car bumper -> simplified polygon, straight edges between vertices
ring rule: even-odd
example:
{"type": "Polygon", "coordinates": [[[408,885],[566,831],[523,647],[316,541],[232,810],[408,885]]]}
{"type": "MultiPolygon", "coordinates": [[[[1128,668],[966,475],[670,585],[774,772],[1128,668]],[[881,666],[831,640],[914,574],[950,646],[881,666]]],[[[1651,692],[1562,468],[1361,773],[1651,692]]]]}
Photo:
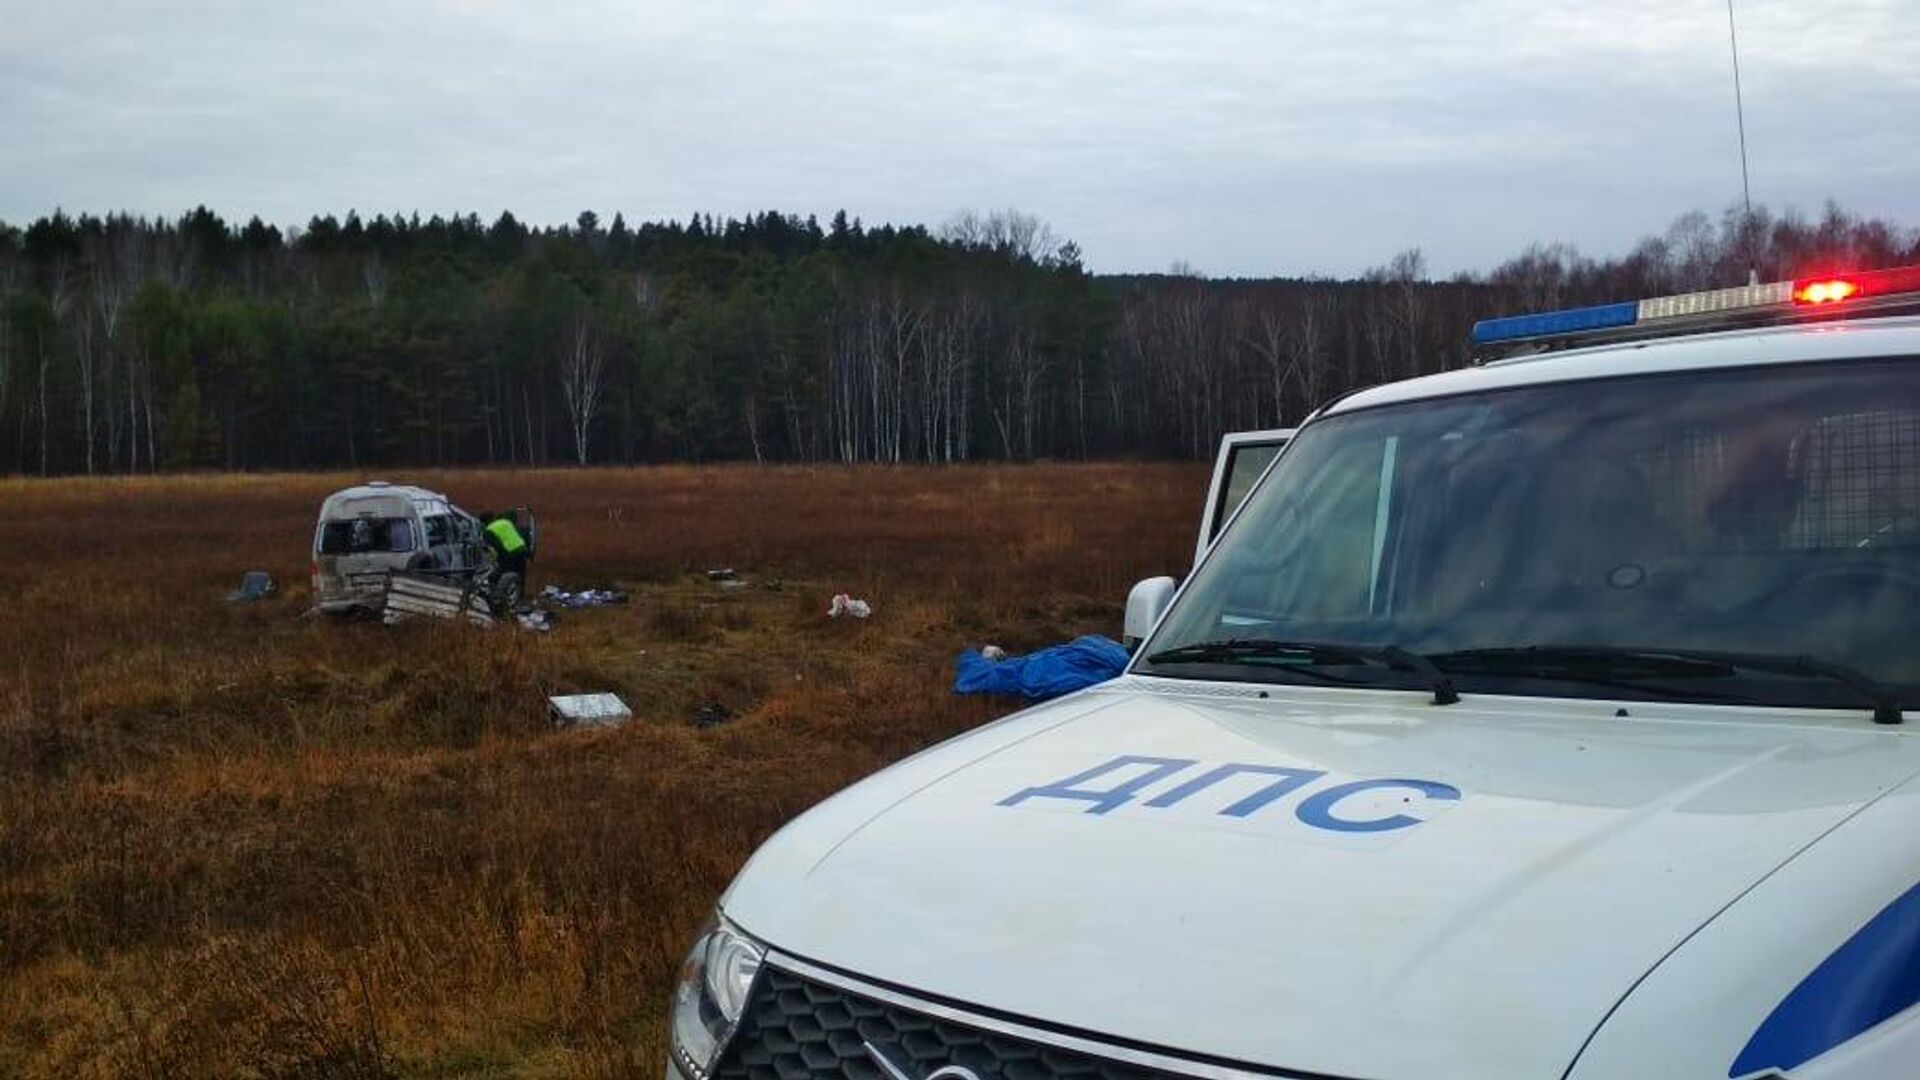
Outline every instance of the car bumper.
{"type": "Polygon", "coordinates": [[[316,600],[314,608],[326,614],[347,614],[357,612],[378,611],[384,606],[385,598],[384,593],[357,593],[345,595],[333,595],[316,600]]]}

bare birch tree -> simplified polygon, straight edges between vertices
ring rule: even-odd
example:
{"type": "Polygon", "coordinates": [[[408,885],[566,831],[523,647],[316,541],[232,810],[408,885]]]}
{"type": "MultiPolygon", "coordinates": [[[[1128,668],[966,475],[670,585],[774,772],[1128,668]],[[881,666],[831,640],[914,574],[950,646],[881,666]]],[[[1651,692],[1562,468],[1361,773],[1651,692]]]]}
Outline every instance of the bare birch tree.
{"type": "Polygon", "coordinates": [[[1301,393],[1301,418],[1324,403],[1327,376],[1328,344],[1334,318],[1334,302],[1323,289],[1307,289],[1296,300],[1286,324],[1285,336],[1289,371],[1297,380],[1301,393]]]}
{"type": "Polygon", "coordinates": [[[65,255],[60,255],[54,263],[49,280],[48,299],[52,320],[40,324],[36,339],[36,356],[38,368],[39,460],[40,474],[47,475],[49,467],[49,425],[48,384],[52,352],[47,336],[50,331],[57,331],[74,301],[73,277],[71,263],[65,255]]]}
{"type": "Polygon", "coordinates": [[[99,362],[95,337],[96,325],[89,304],[75,305],[73,331],[76,380],[81,396],[80,431],[84,448],[85,469],[89,476],[95,473],[95,419],[96,377],[99,362]]]}
{"type": "Polygon", "coordinates": [[[138,224],[127,217],[109,217],[100,232],[88,234],[85,245],[88,268],[87,304],[78,306],[75,315],[76,370],[82,397],[82,426],[87,474],[96,472],[95,444],[100,424],[99,411],[106,414],[108,433],[105,446],[108,468],[112,468],[114,449],[118,442],[119,414],[111,399],[120,352],[119,337],[126,305],[144,272],[144,249],[138,224]],[[105,409],[96,410],[96,400],[105,397],[105,409]]]}
{"type": "Polygon", "coordinates": [[[1239,314],[1243,327],[1243,344],[1253,352],[1266,376],[1275,424],[1284,424],[1287,414],[1288,388],[1298,375],[1299,359],[1288,347],[1289,319],[1273,304],[1248,301],[1239,314]],[[1244,309],[1248,306],[1254,308],[1250,313],[1244,309]]]}
{"type": "Polygon", "coordinates": [[[607,349],[605,338],[592,314],[583,312],[572,319],[564,334],[559,355],[559,371],[563,400],[572,433],[577,464],[584,466],[587,462],[591,428],[600,403],[607,349]]]}
{"type": "Polygon", "coordinates": [[[384,301],[387,290],[387,274],[385,264],[377,253],[369,253],[362,261],[360,268],[361,279],[366,296],[371,304],[378,306],[384,301]]]}

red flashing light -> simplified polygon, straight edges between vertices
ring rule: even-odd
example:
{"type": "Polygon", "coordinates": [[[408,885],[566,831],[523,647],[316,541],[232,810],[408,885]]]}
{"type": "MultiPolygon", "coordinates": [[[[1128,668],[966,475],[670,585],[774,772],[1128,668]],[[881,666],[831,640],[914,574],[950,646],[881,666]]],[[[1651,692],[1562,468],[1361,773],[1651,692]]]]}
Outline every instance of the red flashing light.
{"type": "Polygon", "coordinates": [[[1853,281],[1841,278],[1809,281],[1797,284],[1793,292],[1794,301],[1801,304],[1827,304],[1841,302],[1856,296],[1860,291],[1860,286],[1853,281]]]}
{"type": "Polygon", "coordinates": [[[1837,276],[1795,279],[1791,294],[1795,305],[1811,306],[1830,305],[1847,301],[1911,295],[1920,300],[1920,264],[1875,271],[1856,271],[1837,276]]]}

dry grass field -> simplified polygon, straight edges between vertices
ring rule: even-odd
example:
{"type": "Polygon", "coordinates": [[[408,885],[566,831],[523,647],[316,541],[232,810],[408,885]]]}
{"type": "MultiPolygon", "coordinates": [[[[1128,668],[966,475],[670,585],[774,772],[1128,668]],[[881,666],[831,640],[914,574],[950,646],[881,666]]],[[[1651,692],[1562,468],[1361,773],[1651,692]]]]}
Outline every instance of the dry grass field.
{"type": "Polygon", "coordinates": [[[1089,630],[1117,634],[1124,591],[1135,578],[1184,566],[1205,482],[1200,467],[1104,465],[919,469],[656,468],[637,471],[406,473],[474,508],[532,502],[543,525],[533,582],[632,589],[628,607],[566,613],[554,633],[303,619],[311,521],[321,496],[358,476],[230,476],[0,483],[0,1076],[659,1076],[666,990],[688,937],[748,852],[777,826],[831,791],[914,750],[1013,709],[1013,703],[951,697],[951,656],[969,642],[1029,648],[1089,630]],[[548,693],[618,691],[638,715],[619,730],[555,731],[543,717],[548,693]],[[270,569],[283,591],[258,606],[223,600],[248,568],[270,569]],[[877,614],[865,622],[826,619],[827,598],[840,590],[870,599],[877,614]],[[712,566],[733,566],[751,584],[727,593],[704,579],[712,566]],[[736,718],[702,731],[691,718],[714,703],[736,718]]]}

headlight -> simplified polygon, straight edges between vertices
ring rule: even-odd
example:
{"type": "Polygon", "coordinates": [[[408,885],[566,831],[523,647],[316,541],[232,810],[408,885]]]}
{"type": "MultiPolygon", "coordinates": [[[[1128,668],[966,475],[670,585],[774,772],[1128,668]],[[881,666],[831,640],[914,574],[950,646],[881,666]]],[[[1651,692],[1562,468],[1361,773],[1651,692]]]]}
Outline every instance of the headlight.
{"type": "Polygon", "coordinates": [[[675,1065],[691,1080],[706,1080],[737,1027],[765,954],[765,949],[717,916],[704,927],[684,961],[672,1001],[671,1051],[675,1065]]]}

